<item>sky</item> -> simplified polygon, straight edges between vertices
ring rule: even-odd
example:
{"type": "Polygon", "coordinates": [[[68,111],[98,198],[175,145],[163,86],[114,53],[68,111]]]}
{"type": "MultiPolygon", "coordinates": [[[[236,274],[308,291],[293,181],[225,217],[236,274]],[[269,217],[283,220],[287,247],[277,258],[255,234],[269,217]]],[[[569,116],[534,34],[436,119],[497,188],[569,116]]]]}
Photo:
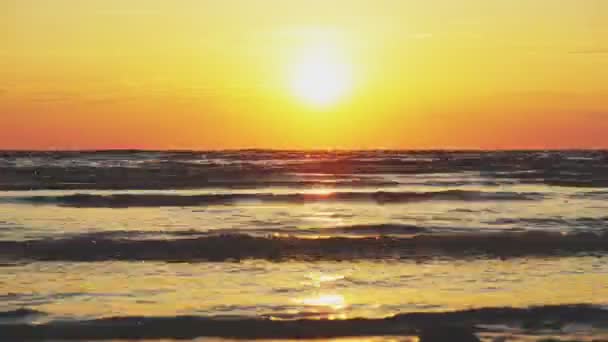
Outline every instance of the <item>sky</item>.
{"type": "Polygon", "coordinates": [[[312,149],[338,148],[353,149],[385,148],[404,149],[511,149],[608,148],[608,0],[86,0],[2,0],[0,10],[0,149],[231,149],[235,148],[312,149]]]}

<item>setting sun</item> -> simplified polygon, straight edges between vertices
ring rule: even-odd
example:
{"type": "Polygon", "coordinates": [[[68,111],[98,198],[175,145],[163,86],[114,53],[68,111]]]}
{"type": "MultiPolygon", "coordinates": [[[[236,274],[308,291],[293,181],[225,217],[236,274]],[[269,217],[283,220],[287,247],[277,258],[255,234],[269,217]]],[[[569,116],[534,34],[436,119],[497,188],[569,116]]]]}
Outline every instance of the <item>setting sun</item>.
{"type": "Polygon", "coordinates": [[[349,93],[352,87],[352,71],[345,59],[335,45],[324,43],[320,43],[306,47],[296,59],[291,68],[290,73],[291,81],[291,89],[296,97],[307,104],[315,106],[328,106],[334,104],[349,93]]]}

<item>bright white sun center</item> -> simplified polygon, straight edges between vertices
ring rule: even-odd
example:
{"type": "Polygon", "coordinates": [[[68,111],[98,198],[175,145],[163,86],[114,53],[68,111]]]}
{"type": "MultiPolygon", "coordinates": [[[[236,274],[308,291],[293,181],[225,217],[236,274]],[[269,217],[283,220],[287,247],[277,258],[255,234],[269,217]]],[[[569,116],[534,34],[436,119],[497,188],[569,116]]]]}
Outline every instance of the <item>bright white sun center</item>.
{"type": "Polygon", "coordinates": [[[337,102],[348,93],[352,86],[352,81],[350,68],[333,46],[320,44],[321,45],[310,47],[305,49],[292,66],[291,75],[291,86],[294,94],[304,102],[317,106],[325,106],[333,104],[337,102]]]}

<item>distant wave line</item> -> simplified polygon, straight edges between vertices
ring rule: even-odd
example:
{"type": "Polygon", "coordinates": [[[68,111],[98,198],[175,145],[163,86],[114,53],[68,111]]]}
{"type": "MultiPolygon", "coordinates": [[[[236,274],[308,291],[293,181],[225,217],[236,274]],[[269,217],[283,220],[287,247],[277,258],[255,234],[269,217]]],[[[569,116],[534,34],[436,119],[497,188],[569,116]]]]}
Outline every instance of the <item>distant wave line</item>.
{"type": "Polygon", "coordinates": [[[422,259],[440,257],[463,258],[503,258],[543,256],[564,256],[608,252],[608,232],[598,233],[585,232],[569,234],[530,231],[526,232],[471,234],[421,234],[410,237],[368,237],[356,238],[338,237],[324,238],[260,237],[245,235],[224,235],[187,237],[178,239],[116,239],[102,236],[94,237],[88,234],[66,238],[51,238],[21,241],[0,241],[0,260],[61,261],[93,262],[104,261],[157,261],[180,262],[231,261],[249,259],[261,259],[273,261],[308,260],[422,259]]]}
{"type": "Polygon", "coordinates": [[[421,192],[390,192],[386,191],[364,192],[344,192],[276,194],[272,193],[252,193],[211,194],[191,195],[156,194],[116,194],[110,195],[80,194],[57,196],[37,196],[6,198],[3,199],[33,204],[54,204],[73,207],[102,207],[106,208],[139,207],[186,206],[225,205],[249,203],[287,203],[296,204],[318,202],[369,202],[381,204],[390,204],[426,201],[533,201],[542,199],[546,196],[540,193],[526,192],[493,192],[458,190],[447,190],[443,191],[421,192]]]}

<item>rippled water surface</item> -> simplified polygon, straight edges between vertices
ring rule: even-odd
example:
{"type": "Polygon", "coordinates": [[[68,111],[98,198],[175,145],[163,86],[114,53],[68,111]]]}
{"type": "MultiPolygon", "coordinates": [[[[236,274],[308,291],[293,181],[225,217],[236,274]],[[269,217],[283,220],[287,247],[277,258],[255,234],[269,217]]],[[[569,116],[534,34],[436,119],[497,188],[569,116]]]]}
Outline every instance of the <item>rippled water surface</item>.
{"type": "MultiPolygon", "coordinates": [[[[581,321],[544,326],[530,323],[519,311],[502,325],[465,317],[436,316],[458,325],[473,325],[478,336],[488,341],[512,334],[512,340],[533,341],[552,336],[586,341],[605,333],[606,326],[597,322],[608,302],[608,153],[599,151],[543,152],[415,152],[373,151],[355,152],[241,151],[197,153],[175,152],[102,151],[98,152],[6,152],[0,155],[0,312],[0,323],[5,328],[26,324],[53,330],[57,322],[77,322],[115,317],[175,317],[193,316],[222,321],[229,318],[247,326],[250,319],[272,322],[301,319],[351,322],[355,318],[377,319],[357,337],[343,341],[414,340],[421,329],[399,330],[389,318],[410,313],[444,314],[479,309],[547,307],[546,317],[570,317],[560,312],[579,304],[596,314],[577,314],[581,321]]],[[[259,338],[295,338],[290,326],[271,329],[285,334],[278,336],[248,336],[259,338]]],[[[350,329],[337,327],[320,337],[337,338],[350,329]]],[[[216,333],[217,337],[248,337],[216,333]]],[[[493,311],[487,317],[504,317],[493,311]]]]}

